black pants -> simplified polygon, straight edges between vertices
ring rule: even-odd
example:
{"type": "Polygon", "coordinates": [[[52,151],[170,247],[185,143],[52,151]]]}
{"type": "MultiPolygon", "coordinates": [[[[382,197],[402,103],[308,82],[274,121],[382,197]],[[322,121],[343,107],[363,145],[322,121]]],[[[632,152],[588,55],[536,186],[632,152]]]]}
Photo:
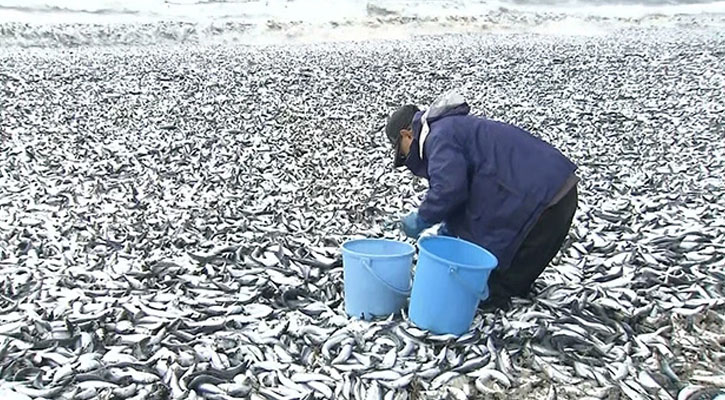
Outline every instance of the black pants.
{"type": "Polygon", "coordinates": [[[503,271],[495,269],[489,278],[490,304],[508,300],[511,296],[523,297],[527,296],[534,282],[556,255],[567,236],[577,207],[578,195],[575,185],[560,201],[544,211],[537,222],[525,238],[514,257],[509,268],[503,271]]]}

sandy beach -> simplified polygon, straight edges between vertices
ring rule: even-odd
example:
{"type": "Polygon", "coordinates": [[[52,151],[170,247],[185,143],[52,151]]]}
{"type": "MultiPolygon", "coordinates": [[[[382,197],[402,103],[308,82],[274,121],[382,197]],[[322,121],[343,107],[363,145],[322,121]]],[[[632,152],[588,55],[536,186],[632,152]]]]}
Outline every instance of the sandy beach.
{"type": "Polygon", "coordinates": [[[601,35],[471,34],[436,35],[401,41],[371,41],[258,46],[206,44],[20,47],[0,47],[0,393],[13,390],[33,398],[256,398],[435,398],[684,399],[699,387],[723,387],[725,276],[725,35],[721,29],[691,26],[621,30],[601,35]],[[554,145],[578,165],[580,203],[569,238],[528,299],[516,299],[511,310],[477,314],[469,334],[461,340],[420,335],[404,316],[372,323],[349,319],[344,312],[340,244],[353,237],[385,237],[409,241],[394,226],[395,219],[418,204],[427,184],[392,166],[392,156],[382,128],[389,113],[406,101],[426,105],[449,88],[459,88],[475,114],[516,124],[554,145]],[[380,366],[392,345],[397,353],[393,366],[380,366]],[[332,364],[349,343],[349,359],[332,364]],[[330,343],[331,338],[347,335],[354,340],[330,343]],[[481,363],[470,369],[460,366],[471,359],[481,363]],[[365,375],[377,370],[392,374],[384,377],[365,375]],[[411,378],[397,388],[389,382],[411,378]]]}

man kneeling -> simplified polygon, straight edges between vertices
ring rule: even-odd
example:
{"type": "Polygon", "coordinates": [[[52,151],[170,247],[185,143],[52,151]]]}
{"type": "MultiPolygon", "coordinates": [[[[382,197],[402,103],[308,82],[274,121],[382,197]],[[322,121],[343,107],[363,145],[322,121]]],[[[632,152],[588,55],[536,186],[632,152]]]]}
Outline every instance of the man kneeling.
{"type": "Polygon", "coordinates": [[[554,147],[520,128],[506,123],[469,115],[470,108],[462,97],[451,91],[440,97],[425,111],[413,105],[402,106],[389,117],[385,132],[394,148],[396,168],[406,166],[413,174],[428,179],[429,189],[419,208],[403,217],[403,230],[408,236],[417,238],[423,230],[442,222],[440,233],[459,237],[486,248],[498,258],[499,264],[489,278],[489,300],[485,303],[499,307],[507,305],[511,296],[525,297],[538,277],[558,252],[569,231],[577,205],[577,167],[554,147]]]}

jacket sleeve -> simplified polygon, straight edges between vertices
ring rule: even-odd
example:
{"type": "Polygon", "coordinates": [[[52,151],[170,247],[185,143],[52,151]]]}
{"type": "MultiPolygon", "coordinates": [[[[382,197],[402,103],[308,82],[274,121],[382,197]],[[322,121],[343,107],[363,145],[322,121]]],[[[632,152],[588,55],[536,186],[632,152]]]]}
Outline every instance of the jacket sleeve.
{"type": "Polygon", "coordinates": [[[432,224],[436,224],[444,220],[449,214],[466,201],[468,194],[468,180],[467,165],[463,150],[450,136],[438,136],[429,138],[426,150],[428,162],[429,189],[419,208],[419,215],[425,221],[432,224]]]}

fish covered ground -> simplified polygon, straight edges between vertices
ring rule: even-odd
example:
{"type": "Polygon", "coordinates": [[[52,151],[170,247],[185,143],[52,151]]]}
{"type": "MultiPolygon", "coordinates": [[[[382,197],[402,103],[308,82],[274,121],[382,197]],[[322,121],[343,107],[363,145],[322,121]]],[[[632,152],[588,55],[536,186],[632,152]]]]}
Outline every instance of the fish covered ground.
{"type": "Polygon", "coordinates": [[[2,399],[454,399],[477,398],[544,399],[703,399],[725,386],[725,255],[725,36],[721,31],[695,28],[634,30],[593,37],[514,35],[450,35],[409,40],[263,47],[192,45],[0,49],[0,394],[2,399]],[[517,124],[554,145],[578,165],[580,203],[570,235],[528,299],[516,299],[509,310],[478,311],[470,331],[461,337],[429,334],[414,327],[404,314],[371,322],[349,319],[344,312],[341,243],[354,237],[403,238],[394,221],[421,201],[427,183],[392,168],[392,155],[382,130],[387,115],[406,101],[425,105],[449,88],[459,88],[476,114],[517,124]]]}

